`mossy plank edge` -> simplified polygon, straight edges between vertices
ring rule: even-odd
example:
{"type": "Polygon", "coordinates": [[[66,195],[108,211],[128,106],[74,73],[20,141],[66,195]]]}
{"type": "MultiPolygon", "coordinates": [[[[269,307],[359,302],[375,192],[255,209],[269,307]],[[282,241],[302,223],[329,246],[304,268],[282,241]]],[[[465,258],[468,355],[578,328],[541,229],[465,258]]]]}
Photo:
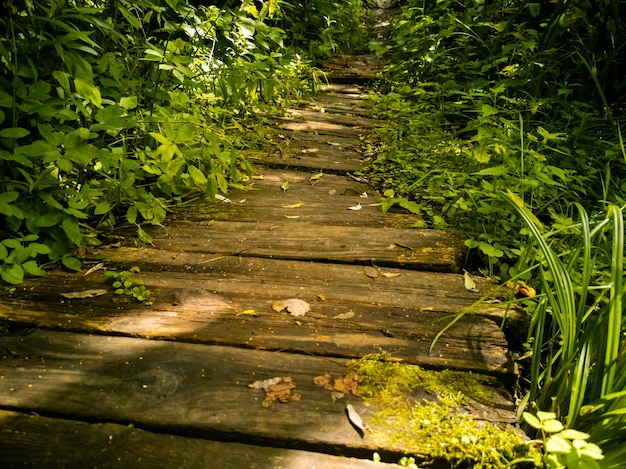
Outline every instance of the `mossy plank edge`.
{"type": "Polygon", "coordinates": [[[209,225],[184,221],[173,221],[164,228],[145,229],[153,238],[153,246],[164,251],[247,256],[280,259],[292,259],[325,262],[372,264],[383,266],[401,266],[417,270],[426,270],[442,272],[458,272],[467,249],[460,238],[446,231],[422,229],[382,228],[328,225],[321,227],[313,224],[301,223],[296,220],[286,220],[286,224],[269,222],[249,223],[215,221],[209,225]]]}
{"type": "Polygon", "coordinates": [[[315,385],[312,378],[327,373],[340,377],[345,371],[346,361],[285,353],[119,337],[35,330],[28,334],[1,337],[1,343],[6,351],[0,359],[0,375],[4,377],[0,391],[0,407],[81,420],[132,423],[135,427],[156,430],[176,429],[181,433],[207,438],[235,439],[242,442],[258,442],[283,441],[294,447],[323,450],[327,448],[343,448],[347,451],[399,450],[393,447],[386,447],[367,434],[362,439],[346,418],[345,407],[349,401],[358,406],[358,399],[340,399],[333,402],[329,391],[315,385]],[[284,404],[274,402],[267,408],[261,405],[264,398],[264,391],[250,388],[250,383],[276,377],[291,377],[302,399],[284,404]]]}
{"type": "Polygon", "coordinates": [[[126,425],[111,423],[92,423],[5,411],[0,411],[2,426],[0,433],[0,451],[3,468],[28,468],[61,467],[68,469],[78,469],[102,467],[120,469],[161,468],[192,468],[253,469],[276,468],[295,469],[316,467],[330,469],[392,468],[397,466],[360,459],[343,457],[276,447],[247,445],[242,443],[213,441],[203,439],[149,432],[126,425]]]}

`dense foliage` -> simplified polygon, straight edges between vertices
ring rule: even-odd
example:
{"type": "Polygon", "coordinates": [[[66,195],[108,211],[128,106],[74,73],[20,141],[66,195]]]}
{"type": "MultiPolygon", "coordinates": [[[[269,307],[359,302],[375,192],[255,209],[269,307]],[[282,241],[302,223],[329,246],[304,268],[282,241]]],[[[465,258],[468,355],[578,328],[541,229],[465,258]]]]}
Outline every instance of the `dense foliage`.
{"type": "Polygon", "coordinates": [[[78,246],[98,244],[100,235],[123,222],[136,226],[140,241],[151,241],[141,226],[162,223],[170,204],[196,190],[211,196],[246,178],[250,168],[236,150],[239,130],[250,123],[250,116],[288,99],[297,99],[315,84],[316,74],[310,72],[310,62],[351,41],[338,29],[356,30],[363,12],[360,0],[347,1],[347,9],[325,0],[300,3],[271,0],[261,3],[250,0],[193,6],[185,0],[80,0],[28,1],[6,0],[1,2],[0,38],[0,274],[5,283],[20,284],[25,274],[43,275],[45,264],[61,260],[70,269],[80,269],[80,260],[72,254],[78,246]]]}
{"type": "Polygon", "coordinates": [[[372,49],[391,60],[375,101],[381,114],[399,122],[382,130],[384,146],[369,175],[386,190],[385,205],[397,204],[424,216],[424,224],[462,230],[474,255],[473,263],[490,276],[514,282],[523,280],[538,288],[538,295],[522,300],[532,318],[521,362],[526,370],[525,395],[519,406],[531,431],[534,427],[545,444],[547,467],[621,467],[625,456],[626,374],[626,323],[623,314],[624,206],[626,202],[626,155],[622,135],[625,107],[626,3],[620,0],[535,2],[527,1],[407,1],[385,42],[372,43],[372,49]]]}

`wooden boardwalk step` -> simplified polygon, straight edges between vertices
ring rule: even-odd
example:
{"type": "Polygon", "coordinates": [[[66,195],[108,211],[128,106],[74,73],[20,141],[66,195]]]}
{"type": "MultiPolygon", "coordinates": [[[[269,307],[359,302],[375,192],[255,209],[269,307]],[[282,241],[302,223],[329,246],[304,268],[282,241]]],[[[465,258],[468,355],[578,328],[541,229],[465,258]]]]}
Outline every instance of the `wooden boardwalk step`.
{"type": "MultiPolygon", "coordinates": [[[[126,296],[116,296],[100,271],[87,276],[57,272],[36,281],[29,281],[10,295],[0,297],[0,320],[43,328],[80,331],[104,334],[110,333],[209,344],[218,344],[269,350],[282,350],[312,355],[356,358],[383,350],[411,363],[433,368],[451,368],[501,376],[502,381],[511,382],[515,377],[515,368],[508,355],[506,339],[495,321],[484,315],[467,314],[445,333],[431,351],[431,341],[453,314],[468,308],[482,295],[488,296],[493,286],[484,279],[475,279],[479,293],[467,291],[463,285],[463,275],[388,269],[372,270],[358,266],[247,258],[202,256],[190,253],[164,253],[149,249],[132,249],[120,248],[104,254],[108,268],[127,269],[136,265],[143,269],[137,276],[151,289],[152,306],[146,306],[126,296]],[[273,301],[297,298],[309,302],[311,309],[305,316],[297,317],[271,309],[273,301]],[[72,299],[62,295],[86,291],[102,291],[100,296],[72,299]],[[241,313],[254,311],[254,315],[241,313]]],[[[493,306],[493,318],[504,311],[493,306]]]]}
{"type": "Polygon", "coordinates": [[[197,438],[149,432],[127,425],[108,423],[94,423],[24,414],[18,412],[0,411],[0,419],[3,423],[0,433],[0,451],[3,469],[24,468],[39,469],[49,467],[69,469],[84,469],[88,467],[127,469],[150,468],[238,468],[255,469],[278,468],[374,469],[394,468],[398,466],[360,459],[335,456],[319,453],[283,448],[255,446],[232,442],[214,441],[197,438]],[[30,456],[26,461],[24,455],[30,456]]]}
{"type": "MultiPolygon", "coordinates": [[[[359,57],[341,56],[329,63],[330,83],[323,86],[324,92],[282,115],[266,117],[267,126],[242,153],[259,168],[245,184],[213,201],[201,197],[178,206],[162,226],[148,229],[154,244],[142,248],[128,240],[83,250],[84,271],[77,274],[59,270],[0,293],[0,455],[1,467],[203,467],[272,469],[390,467],[370,461],[375,450],[394,462],[407,452],[433,467],[450,467],[435,460],[427,444],[418,449],[381,436],[372,417],[377,410],[352,394],[338,398],[313,381],[326,373],[341,377],[349,360],[371,355],[478,379],[458,412],[469,415],[483,426],[489,422],[515,425],[514,403],[509,391],[518,374],[500,324],[503,315],[513,313],[497,303],[506,295],[487,279],[475,278],[476,291],[468,291],[460,271],[466,248],[460,238],[448,232],[413,228],[420,219],[416,214],[380,210],[381,196],[357,173],[375,154],[375,120],[359,85],[376,78],[382,62],[373,55],[359,57]],[[126,295],[116,295],[102,271],[121,271],[139,267],[135,275],[151,292],[149,305],[126,295]],[[264,405],[264,392],[248,385],[275,377],[291,379],[301,399],[264,405]],[[297,317],[275,306],[275,302],[298,299],[311,308],[297,317]],[[368,426],[366,432],[358,432],[346,413],[350,403],[368,426]],[[458,320],[433,343],[441,330],[453,317],[458,320]],[[491,298],[493,305],[476,307],[479,298],[491,298]],[[87,275],[86,268],[101,269],[87,275]]],[[[411,402],[436,401],[438,391],[418,388],[409,397],[411,402]]]]}
{"type": "Polygon", "coordinates": [[[189,252],[222,255],[234,255],[275,259],[295,259],[308,261],[350,263],[384,266],[404,266],[408,268],[441,272],[458,272],[464,253],[462,239],[443,231],[425,230],[412,230],[397,228],[373,228],[329,225],[317,228],[305,223],[291,223],[287,220],[281,225],[272,222],[246,223],[216,221],[209,226],[183,221],[169,223],[166,227],[147,230],[153,238],[154,246],[164,251],[177,252],[189,252]]]}
{"type": "MultiPolygon", "coordinates": [[[[27,334],[2,338],[4,352],[0,360],[0,374],[3,378],[0,390],[0,405],[5,409],[27,409],[38,414],[94,422],[106,422],[174,435],[192,435],[199,438],[236,441],[246,444],[266,444],[280,441],[287,448],[370,457],[373,451],[402,452],[400,448],[374,434],[359,435],[346,416],[346,406],[349,402],[367,422],[375,409],[364,407],[359,399],[349,397],[333,400],[330,392],[314,383],[314,378],[329,373],[341,377],[346,371],[344,360],[273,352],[130,338],[35,330],[27,334]],[[250,387],[254,382],[286,376],[294,382],[299,399],[284,403],[265,403],[264,391],[250,387]]],[[[486,413],[488,408],[478,402],[468,403],[465,407],[491,421],[509,422],[514,418],[511,400],[493,393],[499,409],[486,413]]],[[[224,467],[241,467],[231,464],[224,467]]]]}

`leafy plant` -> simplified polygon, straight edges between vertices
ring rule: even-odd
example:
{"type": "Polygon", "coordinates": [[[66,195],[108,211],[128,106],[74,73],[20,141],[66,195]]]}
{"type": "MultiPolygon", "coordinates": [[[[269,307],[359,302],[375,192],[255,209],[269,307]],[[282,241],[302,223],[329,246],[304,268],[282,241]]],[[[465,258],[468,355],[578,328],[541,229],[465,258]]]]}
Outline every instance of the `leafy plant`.
{"type": "Polygon", "coordinates": [[[150,302],[148,301],[151,294],[150,290],[146,288],[143,281],[133,275],[141,271],[137,266],[130,269],[131,270],[118,272],[114,271],[106,271],[104,274],[106,279],[112,283],[115,295],[125,295],[133,297],[137,301],[142,302],[148,305],[150,302]]]}
{"type": "Polygon", "coordinates": [[[151,243],[144,225],[163,223],[170,205],[197,190],[211,198],[248,178],[252,167],[239,155],[240,130],[252,124],[252,117],[289,99],[298,99],[320,80],[307,72],[310,66],[297,49],[285,47],[286,31],[277,26],[288,3],[269,0],[258,10],[253,1],[225,2],[231,7],[194,7],[185,0],[86,2],[7,1],[3,2],[4,15],[0,19],[0,145],[0,235],[4,248],[0,252],[0,268],[3,280],[19,284],[25,275],[41,275],[45,266],[60,261],[69,269],[80,270],[80,261],[71,253],[81,245],[98,245],[101,234],[121,224],[135,225],[140,241],[151,243]]]}
{"type": "Polygon", "coordinates": [[[536,415],[527,412],[523,414],[524,421],[533,428],[540,431],[545,452],[544,459],[545,466],[550,469],[584,469],[600,469],[599,461],[603,459],[602,451],[598,446],[588,441],[589,435],[579,431],[565,428],[557,418],[555,413],[538,411],[536,415]]]}
{"type": "MultiPolygon", "coordinates": [[[[624,227],[622,208],[608,204],[605,214],[590,220],[582,207],[577,205],[581,222],[570,224],[566,252],[558,255],[551,247],[554,238],[561,234],[560,230],[542,233],[542,224],[530,211],[519,197],[510,192],[503,197],[511,207],[523,220],[533,241],[539,246],[536,264],[541,282],[541,294],[528,304],[532,315],[529,338],[531,360],[529,390],[519,408],[524,409],[531,403],[541,409],[550,409],[572,429],[576,428],[589,434],[591,442],[601,447],[610,462],[624,455],[622,442],[626,439],[624,420],[626,413],[626,387],[623,350],[626,346],[626,337],[623,316],[623,296],[624,227]]],[[[601,467],[613,467],[608,463],[601,463],[601,467]]]]}

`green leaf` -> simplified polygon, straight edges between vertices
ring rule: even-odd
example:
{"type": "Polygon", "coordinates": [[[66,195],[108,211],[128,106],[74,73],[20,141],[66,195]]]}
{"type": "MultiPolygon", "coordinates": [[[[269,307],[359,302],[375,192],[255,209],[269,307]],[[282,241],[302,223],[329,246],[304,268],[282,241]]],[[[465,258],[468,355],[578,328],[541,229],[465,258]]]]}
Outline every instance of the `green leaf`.
{"type": "Polygon", "coordinates": [[[35,276],[42,276],[46,275],[46,272],[42,269],[38,265],[37,261],[33,260],[30,260],[22,264],[22,266],[25,272],[30,275],[35,276]]]}
{"type": "Polygon", "coordinates": [[[545,445],[546,452],[550,453],[561,454],[568,454],[572,449],[571,443],[568,441],[558,436],[552,435],[546,442],[546,447],[545,445]]]}
{"type": "Polygon", "coordinates": [[[189,165],[187,169],[191,177],[196,185],[201,187],[205,185],[207,183],[207,179],[205,175],[195,166],[191,165],[189,165]]]}
{"type": "Polygon", "coordinates": [[[21,265],[16,264],[8,265],[4,264],[1,268],[1,272],[0,277],[6,282],[13,285],[17,285],[23,282],[24,276],[24,270],[21,265]]]}
{"type": "Polygon", "coordinates": [[[63,265],[67,268],[74,271],[80,271],[82,266],[82,262],[78,259],[74,257],[70,256],[66,256],[61,259],[63,265]]]}
{"type": "Polygon", "coordinates": [[[563,424],[559,421],[554,419],[550,419],[542,422],[542,427],[546,432],[551,433],[556,433],[561,432],[564,428],[563,424]]]}
{"type": "Polygon", "coordinates": [[[82,243],[83,237],[77,220],[71,217],[65,217],[61,225],[62,228],[69,240],[77,246],[82,243]]]}
{"type": "Polygon", "coordinates": [[[8,127],[0,130],[0,137],[5,138],[22,138],[29,135],[31,133],[29,130],[19,127],[8,127]]]}
{"type": "Polygon", "coordinates": [[[472,173],[473,175],[480,176],[500,176],[506,174],[507,174],[508,170],[507,169],[504,165],[500,165],[492,167],[486,168],[480,171],[472,173]]]}
{"type": "Polygon", "coordinates": [[[131,206],[127,209],[126,218],[129,223],[134,224],[136,223],[138,212],[137,207],[133,206],[131,206]]]}
{"type": "Polygon", "coordinates": [[[7,258],[9,253],[4,244],[0,243],[0,260],[3,260],[7,258]]]}
{"type": "Polygon", "coordinates": [[[95,107],[102,108],[102,98],[99,89],[92,84],[86,81],[79,78],[75,78],[74,83],[77,93],[84,98],[89,100],[95,107]]]}
{"type": "Polygon", "coordinates": [[[138,103],[137,96],[131,96],[127,97],[122,97],[120,100],[119,105],[123,108],[127,110],[135,109],[137,107],[138,103]]]}
{"type": "Polygon", "coordinates": [[[100,202],[95,206],[94,211],[94,215],[102,215],[110,212],[111,210],[111,206],[109,202],[105,200],[100,202]]]}
{"type": "Polygon", "coordinates": [[[59,212],[49,212],[39,217],[36,223],[36,227],[45,228],[55,226],[61,223],[63,219],[63,214],[59,212]]]}

